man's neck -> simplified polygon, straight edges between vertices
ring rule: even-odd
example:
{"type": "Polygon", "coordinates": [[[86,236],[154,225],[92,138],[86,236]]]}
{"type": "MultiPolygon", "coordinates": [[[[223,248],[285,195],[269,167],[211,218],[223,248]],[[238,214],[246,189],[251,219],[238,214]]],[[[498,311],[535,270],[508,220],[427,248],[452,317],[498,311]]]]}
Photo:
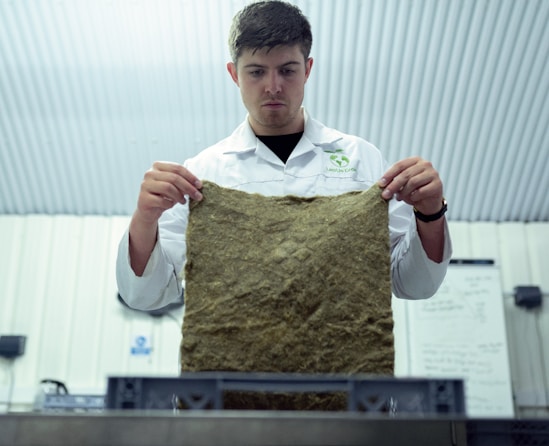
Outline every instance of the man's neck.
{"type": "Polygon", "coordinates": [[[301,107],[292,120],[281,126],[270,126],[264,125],[254,119],[252,115],[248,115],[248,122],[253,131],[256,135],[269,136],[275,136],[295,134],[300,132],[304,132],[305,122],[305,116],[303,107],[301,107]]]}
{"type": "Polygon", "coordinates": [[[286,163],[289,157],[303,135],[303,131],[295,133],[282,135],[257,135],[258,138],[274,153],[281,159],[283,163],[286,163]]]}

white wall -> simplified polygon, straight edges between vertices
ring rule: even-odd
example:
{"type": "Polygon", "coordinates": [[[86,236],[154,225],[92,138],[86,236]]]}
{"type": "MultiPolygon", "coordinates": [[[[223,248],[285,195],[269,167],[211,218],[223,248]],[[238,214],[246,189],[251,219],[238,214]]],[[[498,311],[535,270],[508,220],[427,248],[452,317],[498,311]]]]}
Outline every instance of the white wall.
{"type": "Polygon", "coordinates": [[[501,271],[502,285],[507,328],[512,383],[516,406],[516,417],[549,416],[549,259],[546,255],[549,251],[549,223],[506,223],[502,224],[490,223],[478,223],[472,224],[460,222],[451,224],[455,258],[494,258],[501,271]],[[528,310],[515,306],[513,292],[515,287],[520,285],[538,285],[544,293],[543,303],[540,310],[528,310]]]}
{"type": "MultiPolygon", "coordinates": [[[[179,370],[179,349],[182,312],[176,309],[168,316],[156,318],[126,309],[117,302],[114,272],[117,244],[128,222],[126,217],[31,216],[0,216],[0,335],[17,334],[27,335],[26,353],[12,363],[0,358],[0,413],[4,410],[13,383],[12,410],[24,410],[30,408],[40,380],[46,378],[64,381],[72,394],[105,393],[107,375],[139,375],[175,376],[179,370]],[[151,355],[132,355],[130,351],[136,337],[141,335],[151,339],[151,355]]],[[[517,404],[516,416],[548,415],[549,387],[549,261],[546,255],[549,251],[549,223],[474,223],[452,222],[450,226],[454,245],[454,258],[494,258],[501,271],[507,326],[513,388],[517,404]],[[529,311],[514,306],[513,290],[516,285],[538,285],[546,293],[541,310],[529,311]]]]}
{"type": "MultiPolygon", "coordinates": [[[[23,334],[27,336],[26,353],[13,364],[15,373],[14,410],[19,404],[32,402],[40,380],[46,377],[66,382],[71,393],[105,393],[106,376],[120,374],[143,374],[176,375],[179,369],[178,362],[181,314],[174,312],[173,318],[166,317],[159,319],[127,309],[118,303],[114,272],[117,243],[128,222],[127,218],[56,216],[0,217],[0,243],[2,254],[0,258],[0,334],[23,334]],[[152,338],[153,353],[148,356],[131,356],[130,350],[136,335],[142,335],[152,338]]],[[[0,358],[0,402],[7,399],[10,382],[9,363],[0,358]]]]}

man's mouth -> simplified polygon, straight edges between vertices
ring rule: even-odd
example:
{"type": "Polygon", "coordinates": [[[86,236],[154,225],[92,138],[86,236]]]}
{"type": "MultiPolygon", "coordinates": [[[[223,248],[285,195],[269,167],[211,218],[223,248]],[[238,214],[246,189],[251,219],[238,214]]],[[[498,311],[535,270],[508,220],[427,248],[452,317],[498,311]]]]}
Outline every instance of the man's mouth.
{"type": "Polygon", "coordinates": [[[274,108],[274,109],[283,107],[284,105],[284,103],[283,102],[275,101],[270,101],[263,104],[263,106],[267,108],[274,108]]]}

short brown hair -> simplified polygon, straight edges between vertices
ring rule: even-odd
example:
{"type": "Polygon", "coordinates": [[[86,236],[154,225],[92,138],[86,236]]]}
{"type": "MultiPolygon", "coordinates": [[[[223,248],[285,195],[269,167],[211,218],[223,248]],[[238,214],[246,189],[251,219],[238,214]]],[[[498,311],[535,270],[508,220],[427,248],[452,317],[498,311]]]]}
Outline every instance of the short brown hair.
{"type": "Polygon", "coordinates": [[[245,7],[234,16],[229,35],[229,47],[232,60],[235,64],[244,50],[249,49],[254,51],[265,48],[270,49],[280,45],[291,46],[299,44],[305,60],[308,59],[312,45],[312,35],[310,23],[298,7],[287,2],[278,0],[269,0],[251,3],[245,7]]]}

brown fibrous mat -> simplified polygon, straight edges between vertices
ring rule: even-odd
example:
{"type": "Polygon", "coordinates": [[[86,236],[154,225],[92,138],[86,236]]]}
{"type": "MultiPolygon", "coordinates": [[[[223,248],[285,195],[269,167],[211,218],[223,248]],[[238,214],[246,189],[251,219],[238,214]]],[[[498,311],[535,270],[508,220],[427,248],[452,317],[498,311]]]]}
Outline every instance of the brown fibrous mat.
{"type": "MultiPolygon", "coordinates": [[[[339,195],[307,198],[291,196],[269,197],[225,188],[204,180],[202,192],[205,199],[199,202],[191,201],[187,235],[187,262],[185,266],[185,311],[181,349],[181,371],[229,371],[252,372],[392,375],[394,364],[393,319],[391,309],[390,261],[387,202],[381,198],[381,190],[375,185],[366,191],[349,192],[339,195]]],[[[225,396],[225,408],[278,409],[344,409],[344,395],[266,395],[235,392],[225,396]]]]}

